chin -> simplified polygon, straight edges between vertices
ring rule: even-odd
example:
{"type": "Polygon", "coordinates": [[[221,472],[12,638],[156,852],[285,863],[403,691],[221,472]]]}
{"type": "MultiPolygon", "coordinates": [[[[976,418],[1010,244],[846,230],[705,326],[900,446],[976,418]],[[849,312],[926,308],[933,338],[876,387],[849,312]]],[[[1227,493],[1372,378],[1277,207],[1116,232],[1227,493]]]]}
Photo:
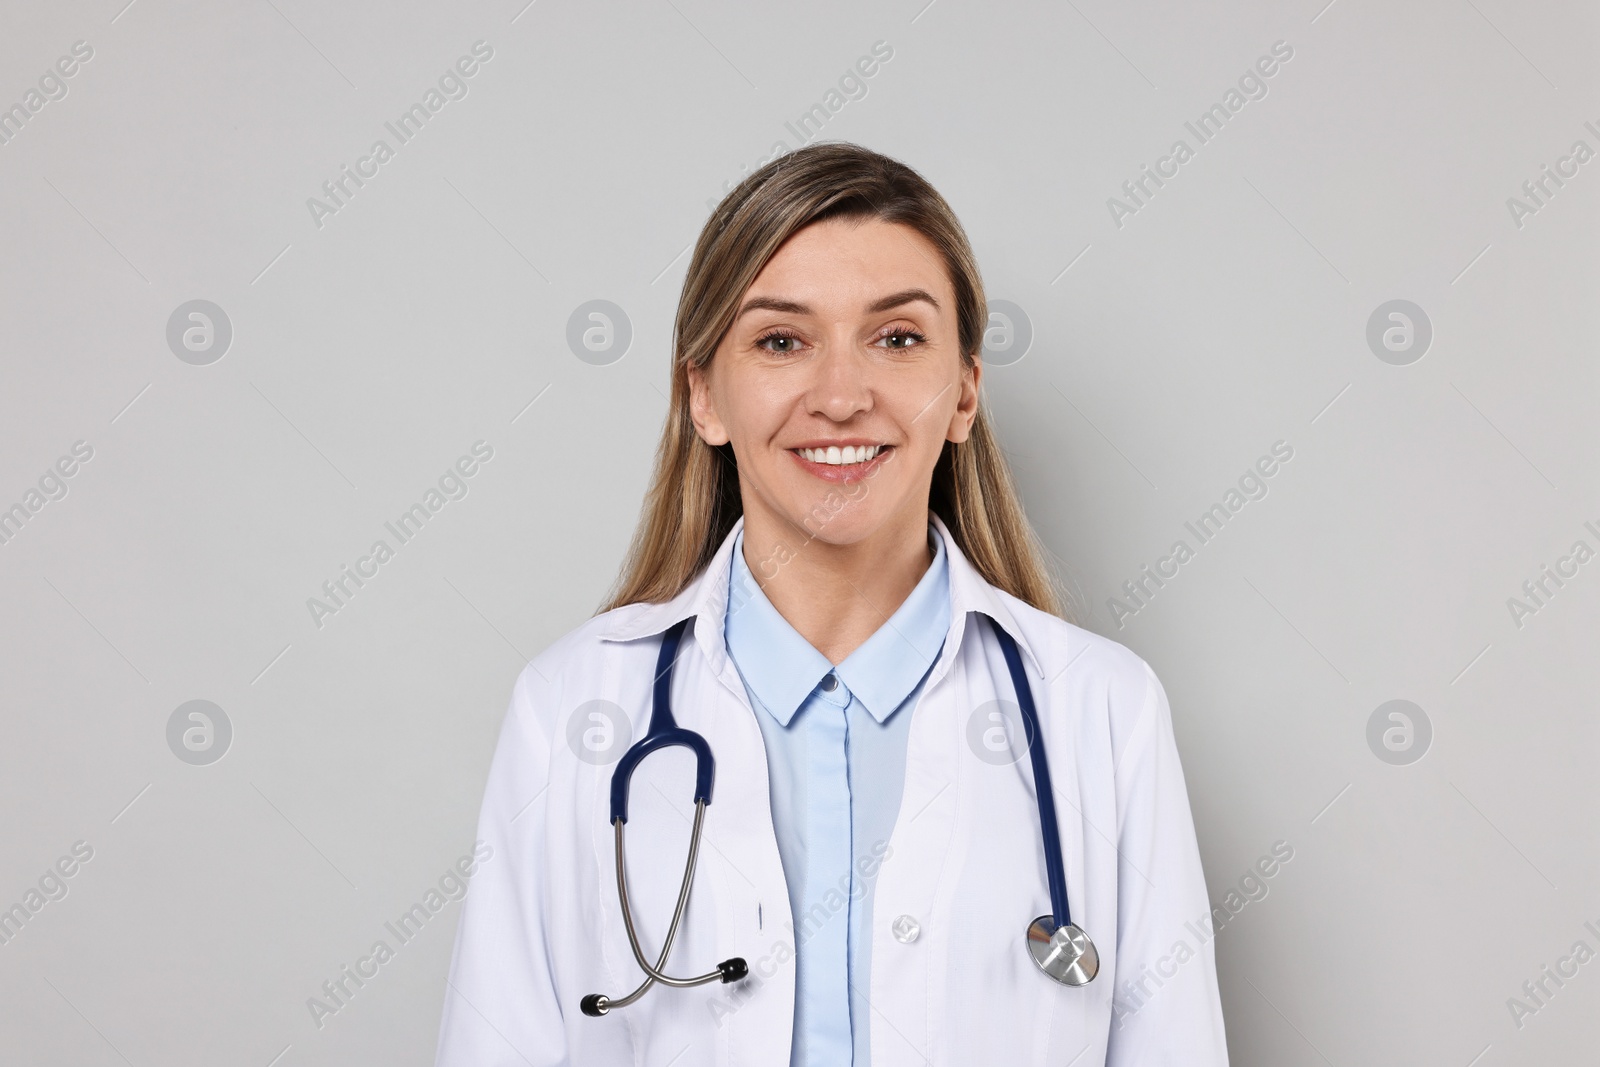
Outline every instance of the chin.
{"type": "Polygon", "coordinates": [[[791,515],[791,522],[806,533],[808,539],[833,545],[849,545],[867,539],[883,525],[886,516],[874,513],[862,513],[860,509],[848,503],[844,509],[833,511],[826,502],[822,502],[812,509],[791,515]]]}

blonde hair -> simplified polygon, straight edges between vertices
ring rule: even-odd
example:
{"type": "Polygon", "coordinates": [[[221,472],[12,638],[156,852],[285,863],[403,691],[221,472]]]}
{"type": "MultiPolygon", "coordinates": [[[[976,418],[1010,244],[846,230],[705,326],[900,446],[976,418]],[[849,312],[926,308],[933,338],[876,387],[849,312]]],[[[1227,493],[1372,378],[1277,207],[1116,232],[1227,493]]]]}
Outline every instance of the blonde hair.
{"type": "MultiPolygon", "coordinates": [[[[954,288],[963,364],[973,366],[981,349],[988,313],[979,270],[965,233],[948,204],[926,180],[903,163],[852,143],[815,143],[771,161],[741,182],[719,205],[699,235],[681,293],[675,326],[670,404],[640,520],[617,582],[601,612],[632,603],[669,601],[691,583],[711,559],[743,511],[731,445],[709,446],[697,433],[691,420],[688,369],[708,364],[733,321],[740,299],[782,243],[805,226],[830,218],[872,218],[915,228],[942,253],[954,288]]],[[[1046,612],[1065,618],[1061,596],[1018,498],[1011,472],[981,403],[965,443],[946,442],[934,469],[929,502],[969,561],[989,583],[1046,612]]]]}

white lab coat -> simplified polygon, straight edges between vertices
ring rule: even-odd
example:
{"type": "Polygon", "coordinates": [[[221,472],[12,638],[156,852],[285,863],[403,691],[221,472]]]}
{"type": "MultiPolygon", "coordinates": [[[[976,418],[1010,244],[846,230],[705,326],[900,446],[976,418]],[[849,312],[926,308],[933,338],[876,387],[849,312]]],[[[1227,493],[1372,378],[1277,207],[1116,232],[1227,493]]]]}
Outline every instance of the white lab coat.
{"type": "MultiPolygon", "coordinates": [[[[1123,646],[1037,610],[983,580],[935,515],[949,558],[951,629],[913,713],[899,816],[875,879],[870,982],[872,1067],[968,1064],[1209,1067],[1227,1062],[1205,884],[1165,691],[1145,661],[1123,646]],[[1030,764],[979,759],[969,718],[992,700],[1012,701],[1010,677],[994,633],[968,613],[986,613],[1016,639],[1030,678],[1050,761],[1073,918],[1097,943],[1102,969],[1087,987],[1061,986],[1038,972],[1023,943],[1029,921],[1051,911],[1030,764]],[[896,937],[900,917],[915,921],[915,939],[896,937]]],[[[795,987],[789,898],[773,827],[763,739],[723,636],[732,532],[701,576],[669,603],[628,605],[592,618],[544,650],[518,676],[488,778],[477,834],[494,852],[471,877],[452,960],[438,1049],[440,1067],[599,1065],[789,1067],[795,987]],[[619,998],[640,983],[618,903],[608,797],[613,768],[629,737],[618,737],[606,757],[571,740],[598,722],[581,706],[600,699],[625,709],[634,742],[646,733],[660,632],[692,613],[671,680],[677,724],[702,733],[715,753],[717,774],[688,910],[667,973],[701,975],[729,956],[744,956],[752,973],[743,983],[679,989],[655,985],[635,1004],[596,1019],[579,1013],[579,1001],[593,991],[619,998]]],[[[692,812],[693,758],[673,747],[646,758],[633,777],[627,832],[629,890],[646,954],[656,955],[680,884],[692,812]]]]}

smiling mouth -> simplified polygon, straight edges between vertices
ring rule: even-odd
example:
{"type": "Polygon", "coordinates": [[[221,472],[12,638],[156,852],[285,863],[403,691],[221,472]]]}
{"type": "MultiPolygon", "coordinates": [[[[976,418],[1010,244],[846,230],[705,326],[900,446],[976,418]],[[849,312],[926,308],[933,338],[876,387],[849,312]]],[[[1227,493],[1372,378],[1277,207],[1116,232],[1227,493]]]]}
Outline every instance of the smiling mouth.
{"type": "Polygon", "coordinates": [[[838,447],[790,449],[793,453],[810,462],[834,466],[855,466],[869,462],[875,458],[888,452],[892,446],[884,445],[863,445],[838,447]]]}

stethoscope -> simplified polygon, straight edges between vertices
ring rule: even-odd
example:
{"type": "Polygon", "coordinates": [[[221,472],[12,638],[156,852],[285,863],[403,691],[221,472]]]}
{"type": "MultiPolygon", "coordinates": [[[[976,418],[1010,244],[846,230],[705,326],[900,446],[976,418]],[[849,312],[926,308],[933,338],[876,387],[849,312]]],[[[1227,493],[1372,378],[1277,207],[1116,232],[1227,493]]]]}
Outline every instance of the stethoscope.
{"type": "MultiPolygon", "coordinates": [[[[715,764],[708,742],[698,733],[678,726],[670,709],[671,675],[678,647],[692,616],[675,624],[663,634],[656,670],[651,718],[647,734],[624,753],[612,775],[610,795],[611,821],[614,827],[617,887],[626,932],[635,959],[647,978],[627,996],[613,999],[598,993],[585,996],[579,1005],[584,1014],[595,1017],[636,1002],[654,982],[683,989],[715,981],[733,983],[748,976],[748,965],[741,956],[718,963],[715,970],[692,978],[674,978],[663,972],[690,895],[705,812],[711,801],[715,764]],[[673,746],[689,747],[696,757],[695,808],[689,849],[679,896],[659,957],[653,967],[641,948],[631,912],[624,861],[624,835],[631,775],[641,761],[654,751],[673,746]]],[[[1050,775],[1035,704],[1015,641],[990,619],[1009,669],[1023,720],[1036,789],[1044,855],[1052,912],[1031,920],[1024,939],[1031,959],[1046,976],[1066,986],[1083,986],[1095,978],[1099,965],[1098,953],[1090,937],[1071,920],[1050,775]]]]}

